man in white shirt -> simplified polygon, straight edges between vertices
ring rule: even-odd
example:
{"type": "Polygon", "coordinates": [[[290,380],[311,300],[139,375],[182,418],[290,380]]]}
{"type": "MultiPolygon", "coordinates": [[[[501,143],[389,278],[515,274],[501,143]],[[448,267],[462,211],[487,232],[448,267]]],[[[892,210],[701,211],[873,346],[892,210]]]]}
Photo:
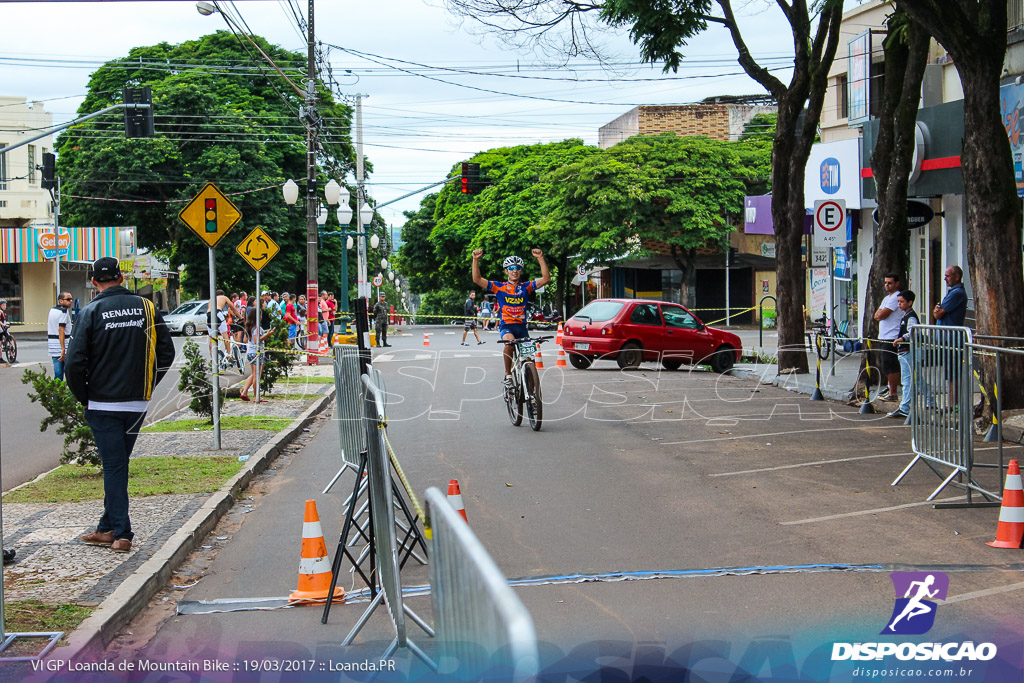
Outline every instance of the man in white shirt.
{"type": "Polygon", "coordinates": [[[53,362],[55,379],[64,379],[64,367],[67,345],[70,338],[72,325],[70,314],[70,309],[73,299],[69,292],[61,292],[58,297],[57,305],[51,308],[48,314],[47,325],[47,340],[48,350],[53,362]]]}
{"type": "Polygon", "coordinates": [[[881,371],[887,382],[888,386],[879,393],[879,398],[890,398],[895,400],[898,395],[898,388],[900,384],[900,370],[899,361],[891,341],[896,339],[898,335],[902,316],[898,302],[898,297],[900,289],[900,277],[894,273],[887,273],[884,277],[884,287],[886,294],[874,316],[874,320],[879,322],[879,339],[883,340],[881,344],[881,371]]]}

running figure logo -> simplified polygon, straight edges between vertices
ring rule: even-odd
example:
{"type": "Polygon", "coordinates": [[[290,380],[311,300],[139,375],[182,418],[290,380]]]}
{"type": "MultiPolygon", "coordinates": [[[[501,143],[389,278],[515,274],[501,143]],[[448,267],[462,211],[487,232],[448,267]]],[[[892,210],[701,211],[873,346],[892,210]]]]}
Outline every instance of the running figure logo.
{"type": "Polygon", "coordinates": [[[937,606],[935,600],[945,600],[950,580],[944,572],[895,572],[891,574],[896,596],[894,609],[887,626],[880,634],[920,635],[925,633],[933,627],[937,606]]]}

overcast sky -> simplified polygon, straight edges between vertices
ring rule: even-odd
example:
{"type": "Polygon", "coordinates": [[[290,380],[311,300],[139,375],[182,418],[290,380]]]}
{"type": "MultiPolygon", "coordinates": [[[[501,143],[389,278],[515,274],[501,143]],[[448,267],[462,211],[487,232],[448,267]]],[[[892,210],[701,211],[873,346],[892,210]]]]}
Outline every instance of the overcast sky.
{"type": "MultiPolygon", "coordinates": [[[[687,63],[676,76],[663,76],[660,67],[639,64],[638,53],[622,32],[606,34],[604,38],[618,68],[613,72],[599,68],[592,59],[578,59],[565,68],[534,52],[509,48],[471,22],[460,22],[437,0],[376,0],[372,2],[318,0],[314,23],[319,41],[364,54],[364,57],[332,48],[329,57],[344,94],[364,93],[364,153],[376,168],[367,185],[370,195],[382,203],[444,178],[454,164],[492,147],[552,141],[575,137],[596,145],[598,128],[639,104],[690,103],[712,95],[760,94],[761,87],[742,74],[726,32],[717,26],[690,44],[687,63]],[[472,70],[483,75],[455,74],[449,69],[472,70]]],[[[42,100],[57,122],[72,119],[86,91],[89,75],[105,60],[124,56],[132,47],[162,42],[179,43],[225,28],[223,17],[200,15],[191,0],[151,2],[0,2],[0,26],[6,27],[0,50],[0,94],[42,100]]],[[[768,67],[784,69],[793,47],[775,2],[749,0],[742,9],[751,51],[768,67]]],[[[224,7],[242,17],[252,31],[285,48],[305,53],[305,44],[287,0],[239,0],[224,7]]],[[[398,227],[405,221],[401,211],[417,209],[420,197],[412,197],[380,210],[386,221],[398,227]]],[[[304,16],[307,1],[291,0],[304,16]]]]}

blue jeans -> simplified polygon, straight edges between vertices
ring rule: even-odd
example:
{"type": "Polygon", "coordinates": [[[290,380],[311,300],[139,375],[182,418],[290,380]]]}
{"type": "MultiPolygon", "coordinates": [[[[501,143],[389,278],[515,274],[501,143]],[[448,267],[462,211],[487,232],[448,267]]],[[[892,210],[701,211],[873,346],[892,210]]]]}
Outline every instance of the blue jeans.
{"type": "Polygon", "coordinates": [[[92,430],[102,464],[104,487],[104,511],[97,526],[97,532],[113,532],[115,539],[133,539],[129,515],[128,478],[129,459],[146,413],[93,410],[86,409],[85,414],[86,420],[92,430]]]}
{"type": "Polygon", "coordinates": [[[898,409],[904,413],[909,414],[915,391],[911,362],[911,354],[909,352],[899,354],[898,357],[901,374],[901,382],[903,389],[902,399],[898,409]]]}
{"type": "Polygon", "coordinates": [[[54,371],[54,375],[55,379],[64,379],[64,370],[65,362],[59,359],[59,357],[51,357],[53,362],[54,371]]]}

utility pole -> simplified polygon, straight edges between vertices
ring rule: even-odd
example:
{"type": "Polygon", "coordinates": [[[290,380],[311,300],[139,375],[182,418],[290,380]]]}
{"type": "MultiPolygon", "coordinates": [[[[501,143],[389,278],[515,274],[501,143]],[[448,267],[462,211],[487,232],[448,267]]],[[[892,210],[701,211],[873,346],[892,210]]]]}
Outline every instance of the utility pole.
{"type": "MultiPolygon", "coordinates": [[[[356,132],[357,144],[356,148],[357,158],[356,174],[357,186],[357,205],[356,209],[357,223],[357,233],[365,233],[362,221],[362,207],[366,203],[364,179],[363,135],[362,114],[361,105],[363,94],[356,94],[356,132]]],[[[367,279],[367,243],[365,234],[358,238],[358,253],[357,297],[369,297],[371,293],[369,283],[367,279]]]]}
{"type": "MultiPolygon", "coordinates": [[[[317,134],[319,124],[316,106],[316,89],[314,15],[314,0],[308,0],[307,31],[307,76],[304,113],[307,130],[307,171],[306,194],[307,242],[307,301],[310,308],[318,304],[318,267],[317,252],[318,242],[317,225],[318,205],[316,155],[317,134]]],[[[309,365],[317,365],[320,357],[315,354],[319,347],[319,332],[316,315],[308,315],[307,361],[309,365]]]]}

